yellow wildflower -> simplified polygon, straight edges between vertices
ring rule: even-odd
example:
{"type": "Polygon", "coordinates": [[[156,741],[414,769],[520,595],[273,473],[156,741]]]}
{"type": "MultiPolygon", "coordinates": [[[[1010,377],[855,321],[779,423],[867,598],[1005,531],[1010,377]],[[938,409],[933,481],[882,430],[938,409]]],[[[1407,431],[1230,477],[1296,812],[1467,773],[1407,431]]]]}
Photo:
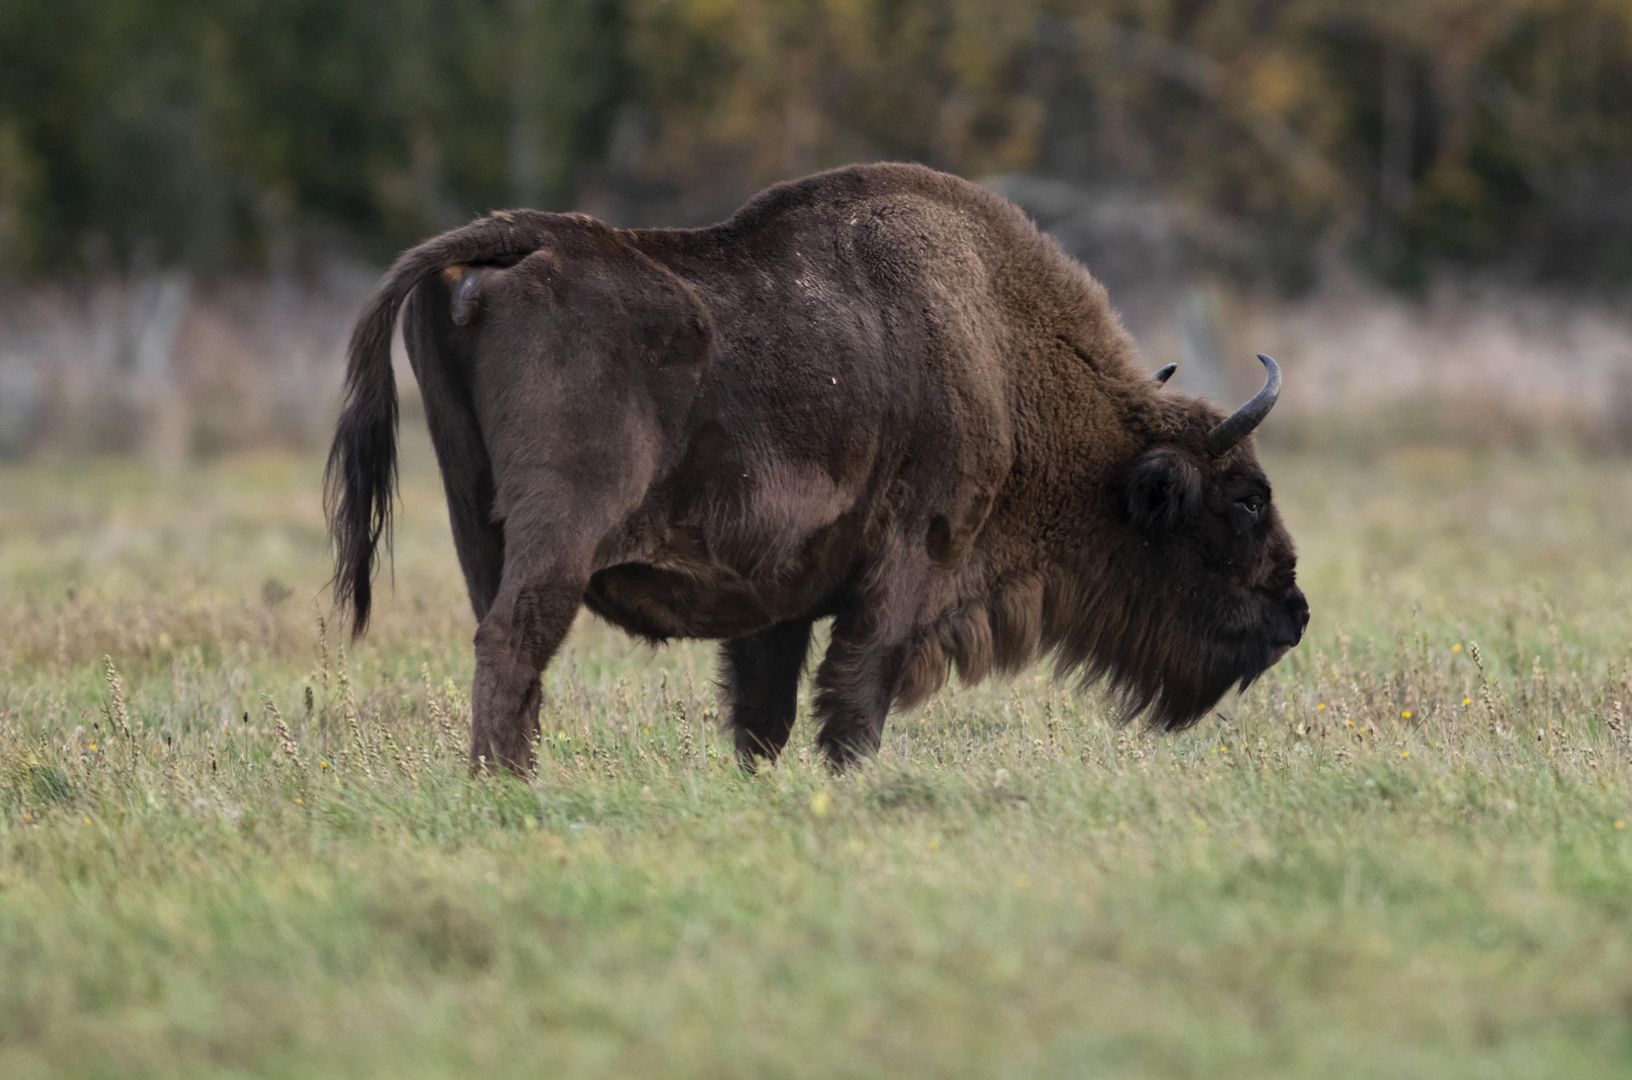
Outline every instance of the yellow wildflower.
{"type": "Polygon", "coordinates": [[[327,770],[331,767],[327,760],[320,760],[320,770],[327,770]]]}
{"type": "Polygon", "coordinates": [[[1317,711],[1325,711],[1327,707],[1325,703],[1321,702],[1322,703],[1317,703],[1316,708],[1317,711]]]}
{"type": "Polygon", "coordinates": [[[1412,710],[1407,709],[1401,712],[1401,718],[1408,720],[1412,718],[1413,714],[1412,710]]]}
{"type": "Polygon", "coordinates": [[[1459,641],[1451,646],[1451,652],[1454,654],[1458,654],[1462,652],[1462,646],[1459,641]]]}
{"type": "Polygon", "coordinates": [[[1471,705],[1471,697],[1465,695],[1462,701],[1463,706],[1467,706],[1471,705]]]}
{"type": "Polygon", "coordinates": [[[819,791],[812,796],[810,803],[810,810],[814,816],[822,817],[827,814],[831,806],[831,799],[825,791],[819,791]]]}
{"type": "Polygon", "coordinates": [[[1403,759],[1409,759],[1411,755],[1408,750],[1402,750],[1400,753],[1400,757],[1403,759]]]}
{"type": "Polygon", "coordinates": [[[1626,821],[1623,819],[1617,819],[1614,823],[1614,827],[1618,830],[1624,830],[1626,827],[1626,821]]]}

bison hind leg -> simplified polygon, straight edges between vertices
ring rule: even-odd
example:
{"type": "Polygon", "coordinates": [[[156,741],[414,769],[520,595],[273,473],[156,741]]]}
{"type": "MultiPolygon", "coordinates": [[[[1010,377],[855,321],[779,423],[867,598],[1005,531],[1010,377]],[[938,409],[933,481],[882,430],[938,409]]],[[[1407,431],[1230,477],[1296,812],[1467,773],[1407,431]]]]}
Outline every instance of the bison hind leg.
{"type": "Polygon", "coordinates": [[[531,774],[535,766],[541,702],[540,675],[569,631],[580,603],[583,584],[577,579],[558,581],[540,579],[518,584],[513,576],[479,624],[475,639],[476,665],[472,693],[472,727],[471,764],[476,769],[499,766],[524,777],[531,774]]]}
{"type": "Polygon", "coordinates": [[[726,698],[727,726],[732,734],[739,762],[746,771],[754,772],[760,760],[775,761],[786,744],[796,718],[798,684],[804,668],[812,626],[811,620],[794,620],[724,643],[721,658],[721,684],[726,698]]]}

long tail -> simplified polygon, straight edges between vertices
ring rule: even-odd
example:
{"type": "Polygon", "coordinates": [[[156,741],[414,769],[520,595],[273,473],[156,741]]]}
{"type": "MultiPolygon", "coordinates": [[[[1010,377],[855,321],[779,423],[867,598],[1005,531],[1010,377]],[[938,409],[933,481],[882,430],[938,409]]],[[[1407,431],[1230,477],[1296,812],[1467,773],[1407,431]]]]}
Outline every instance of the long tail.
{"type": "Polygon", "coordinates": [[[413,288],[427,276],[451,265],[502,262],[519,258],[543,246],[551,234],[552,215],[534,211],[502,211],[443,234],[404,252],[393,264],[360,315],[349,341],[345,402],[324,473],[324,506],[335,554],[334,597],[339,606],[351,605],[354,639],[366,630],[370,612],[376,553],[383,542],[389,553],[393,495],[396,487],[396,436],[398,404],[390,350],[398,310],[413,288]]]}

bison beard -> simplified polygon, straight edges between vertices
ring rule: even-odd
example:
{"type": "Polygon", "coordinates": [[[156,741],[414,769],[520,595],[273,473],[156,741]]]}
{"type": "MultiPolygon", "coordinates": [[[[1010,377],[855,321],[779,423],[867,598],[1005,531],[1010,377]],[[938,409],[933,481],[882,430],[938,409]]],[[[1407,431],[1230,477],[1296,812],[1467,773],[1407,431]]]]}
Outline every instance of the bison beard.
{"type": "Polygon", "coordinates": [[[1149,378],[1099,285],[1005,201],[980,187],[917,166],[879,165],[838,170],[768,189],[722,225],[700,230],[615,230],[584,216],[504,211],[433,239],[400,256],[361,315],[348,352],[347,397],[325,476],[326,507],[336,550],[336,599],[351,606],[355,634],[368,625],[378,550],[389,543],[398,410],[389,349],[398,307],[444,483],[454,538],[477,622],[471,759],[525,771],[533,766],[542,673],[582,606],[644,638],[718,637],[730,727],[745,765],[778,754],[788,739],[814,621],[832,619],[831,644],[815,675],[819,744],[836,767],[877,749],[888,710],[920,703],[956,672],[968,683],[1052,655],[1057,670],[1107,685],[1123,713],[1169,730],[1193,724],[1234,685],[1245,688],[1301,636],[1308,610],[1294,582],[1295,559],[1249,438],[1276,399],[1280,371],[1267,356],[1265,390],[1228,418],[1205,402],[1163,390],[1172,367],[1149,378]]]}

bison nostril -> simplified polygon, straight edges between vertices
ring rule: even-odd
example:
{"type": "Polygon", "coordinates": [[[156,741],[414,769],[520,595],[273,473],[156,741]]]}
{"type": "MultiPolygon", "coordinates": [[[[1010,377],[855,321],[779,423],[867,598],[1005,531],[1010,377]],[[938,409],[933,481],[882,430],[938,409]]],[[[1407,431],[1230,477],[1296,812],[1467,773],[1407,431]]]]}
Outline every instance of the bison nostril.
{"type": "Polygon", "coordinates": [[[1289,647],[1299,644],[1309,623],[1311,610],[1302,591],[1294,585],[1281,599],[1279,612],[1268,616],[1267,629],[1275,645],[1289,647]]]}

